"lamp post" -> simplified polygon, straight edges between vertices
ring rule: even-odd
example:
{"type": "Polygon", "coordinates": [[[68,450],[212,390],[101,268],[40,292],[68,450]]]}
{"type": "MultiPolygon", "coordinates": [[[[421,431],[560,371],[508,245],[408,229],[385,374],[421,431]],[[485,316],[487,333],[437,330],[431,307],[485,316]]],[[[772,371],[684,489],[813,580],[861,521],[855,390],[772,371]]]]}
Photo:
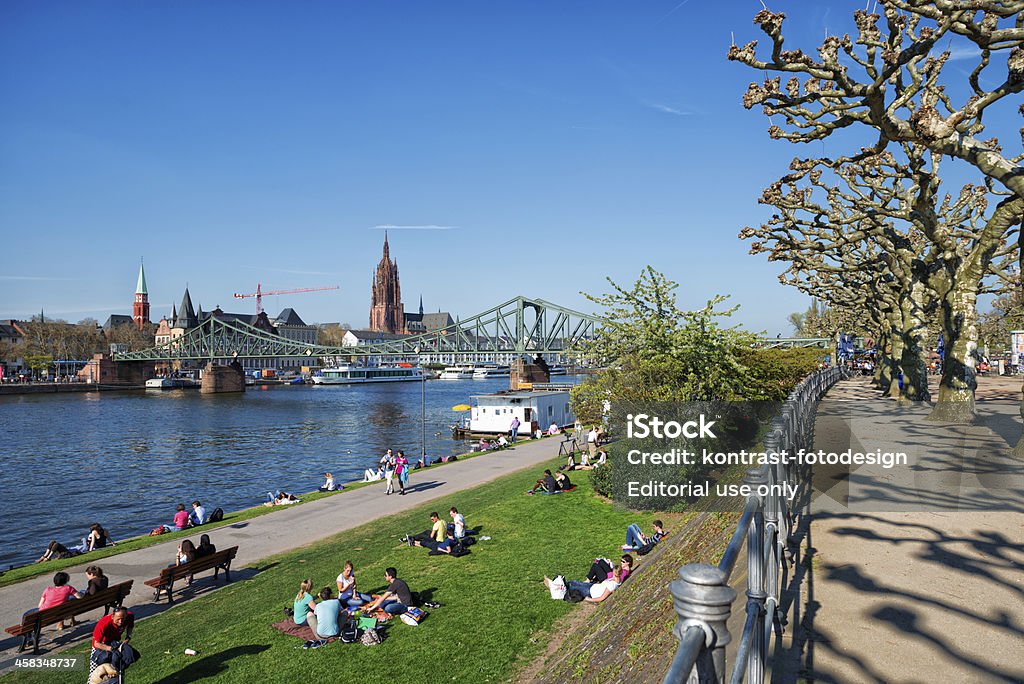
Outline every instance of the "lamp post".
{"type": "Polygon", "coordinates": [[[421,385],[421,463],[426,467],[425,452],[425,381],[426,377],[420,359],[420,347],[416,345],[415,350],[417,357],[417,362],[420,367],[421,385]]]}

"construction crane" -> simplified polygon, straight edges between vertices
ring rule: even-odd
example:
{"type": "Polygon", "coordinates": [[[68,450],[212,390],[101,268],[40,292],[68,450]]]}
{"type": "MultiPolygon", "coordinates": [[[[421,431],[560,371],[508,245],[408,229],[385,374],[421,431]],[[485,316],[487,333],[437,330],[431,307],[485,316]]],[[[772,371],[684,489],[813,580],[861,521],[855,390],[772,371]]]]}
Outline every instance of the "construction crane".
{"type": "Polygon", "coordinates": [[[252,293],[235,293],[234,298],[240,299],[256,297],[256,313],[258,315],[264,311],[262,304],[262,296],[265,296],[302,293],[340,289],[340,286],[330,286],[307,288],[302,288],[283,290],[261,291],[261,285],[258,283],[256,291],[252,293]]]}

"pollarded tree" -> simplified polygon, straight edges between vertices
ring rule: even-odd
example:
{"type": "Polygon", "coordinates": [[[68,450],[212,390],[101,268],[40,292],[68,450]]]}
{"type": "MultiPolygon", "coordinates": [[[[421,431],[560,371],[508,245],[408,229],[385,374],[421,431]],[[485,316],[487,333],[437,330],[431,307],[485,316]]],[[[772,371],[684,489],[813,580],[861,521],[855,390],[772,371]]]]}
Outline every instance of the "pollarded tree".
{"type": "MultiPolygon", "coordinates": [[[[981,140],[983,114],[1015,101],[1013,96],[1024,89],[1024,2],[993,0],[883,0],[884,26],[879,25],[883,15],[861,11],[853,13],[858,35],[826,38],[815,59],[800,50],[783,50],[783,15],[764,10],[754,20],[773,41],[770,58],[758,58],[756,41],[730,49],[729,58],[757,69],[790,76],[784,88],[780,87],[781,75],[750,86],[743,102],[748,108],[762,103],[765,115],[781,117],[785,126],[771,125],[770,136],[799,143],[823,139],[842,129],[861,126],[870,136],[870,148],[839,158],[839,164],[886,150],[892,143],[928,150],[929,173],[937,180],[938,162],[944,154],[963,161],[1014,195],[1000,202],[979,234],[978,225],[972,226],[982,247],[966,257],[947,260],[933,285],[944,305],[943,325],[961,331],[953,363],[945,366],[937,417],[967,419],[973,414],[974,365],[971,346],[977,290],[992,260],[1008,238],[1020,213],[1015,202],[1024,200],[1024,179],[1019,156],[1005,156],[997,139],[981,140]],[[977,49],[976,66],[966,79],[946,78],[943,72],[952,52],[936,47],[954,42],[977,49]],[[965,92],[957,103],[946,85],[962,85],[965,92]],[[994,78],[999,85],[983,88],[994,78]],[[960,410],[950,410],[959,401],[960,410]]],[[[914,209],[935,209],[935,193],[914,209]]]]}

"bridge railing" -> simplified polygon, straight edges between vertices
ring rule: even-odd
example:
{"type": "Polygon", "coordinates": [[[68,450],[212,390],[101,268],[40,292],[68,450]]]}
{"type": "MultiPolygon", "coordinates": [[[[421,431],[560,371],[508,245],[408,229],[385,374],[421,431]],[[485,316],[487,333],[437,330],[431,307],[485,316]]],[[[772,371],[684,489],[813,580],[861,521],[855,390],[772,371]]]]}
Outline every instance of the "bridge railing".
{"type": "MultiPolygon", "coordinates": [[[[780,576],[787,568],[787,547],[795,530],[797,508],[792,501],[778,494],[779,484],[786,482],[806,493],[810,483],[808,468],[789,463],[756,468],[749,471],[743,481],[755,491],[747,500],[736,529],[718,566],[698,563],[685,565],[679,572],[679,578],[668,585],[679,620],[672,631],[679,641],[679,647],[662,684],[677,684],[684,681],[701,684],[724,682],[727,675],[725,648],[733,639],[726,625],[738,593],[728,583],[745,541],[747,546],[746,618],[729,681],[734,684],[745,681],[758,684],[764,681],[767,656],[773,633],[781,636],[785,616],[780,609],[780,576]],[[769,485],[764,496],[757,493],[758,485],[769,485]]],[[[818,401],[843,374],[838,367],[815,372],[794,389],[773,421],[764,441],[765,452],[786,451],[792,455],[799,448],[811,449],[814,421],[818,401]]]]}

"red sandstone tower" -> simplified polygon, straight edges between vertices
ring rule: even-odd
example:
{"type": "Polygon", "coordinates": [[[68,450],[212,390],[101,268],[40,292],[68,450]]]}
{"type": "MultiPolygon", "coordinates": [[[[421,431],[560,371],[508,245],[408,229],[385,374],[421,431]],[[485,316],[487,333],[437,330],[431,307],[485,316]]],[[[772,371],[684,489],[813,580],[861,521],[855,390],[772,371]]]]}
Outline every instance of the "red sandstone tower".
{"type": "Polygon", "coordinates": [[[140,261],[140,267],[133,306],[132,320],[140,331],[150,323],[150,305],[148,299],[148,291],[143,266],[140,261]]]}
{"type": "Polygon", "coordinates": [[[385,233],[382,258],[377,267],[372,286],[369,330],[393,333],[405,333],[405,323],[404,308],[401,299],[399,276],[397,262],[390,259],[387,233],[385,233]]]}

